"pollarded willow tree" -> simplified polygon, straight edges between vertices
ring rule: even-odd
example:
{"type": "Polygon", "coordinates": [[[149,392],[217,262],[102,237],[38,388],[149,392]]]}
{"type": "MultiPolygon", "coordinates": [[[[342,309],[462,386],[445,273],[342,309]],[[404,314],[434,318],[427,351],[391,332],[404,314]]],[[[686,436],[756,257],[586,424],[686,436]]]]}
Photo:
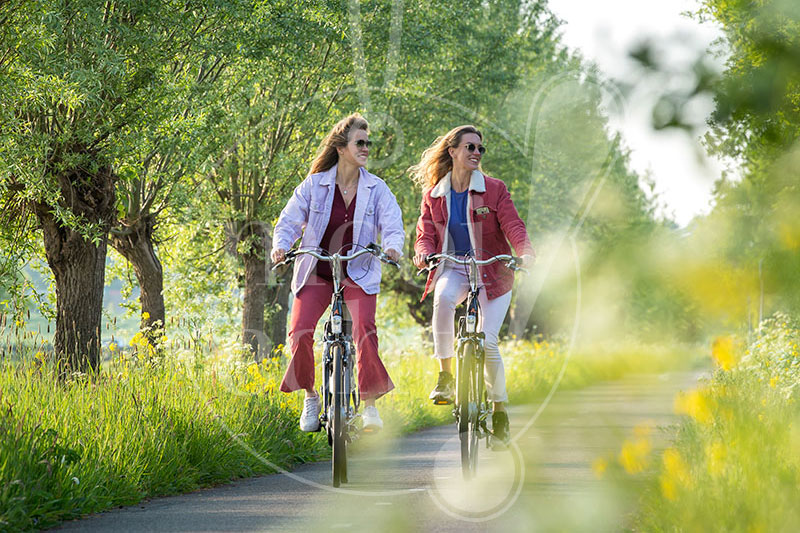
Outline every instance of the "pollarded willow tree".
{"type": "Polygon", "coordinates": [[[4,100],[0,128],[3,149],[0,177],[4,210],[19,208],[20,217],[14,223],[24,223],[24,215],[34,216],[43,238],[47,261],[54,274],[57,300],[54,346],[57,358],[71,371],[100,368],[100,323],[107,247],[110,230],[118,218],[117,192],[121,182],[131,188],[130,175],[119,170],[125,164],[141,164],[136,148],[141,142],[140,125],[168,124],[174,117],[175,109],[169,105],[175,94],[175,65],[196,53],[212,55],[217,42],[211,28],[248,17],[249,3],[222,2],[200,5],[175,1],[151,3],[72,1],[50,1],[0,4],[0,58],[0,87],[4,100]]]}

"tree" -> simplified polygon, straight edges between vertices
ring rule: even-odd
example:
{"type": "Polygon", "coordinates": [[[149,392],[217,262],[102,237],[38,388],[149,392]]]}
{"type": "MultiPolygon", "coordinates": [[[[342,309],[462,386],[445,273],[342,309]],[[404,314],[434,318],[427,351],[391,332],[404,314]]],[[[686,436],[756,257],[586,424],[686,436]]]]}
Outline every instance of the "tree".
{"type": "Polygon", "coordinates": [[[35,215],[43,236],[47,261],[55,276],[57,298],[55,348],[58,359],[71,371],[100,368],[100,323],[108,234],[117,217],[117,184],[128,177],[119,173],[120,162],[130,162],[131,148],[137,144],[139,119],[144,116],[155,125],[172,118],[163,102],[168,101],[171,62],[180,58],[208,28],[237,10],[237,4],[221,3],[202,8],[175,1],[144,4],[108,1],[101,4],[84,0],[71,2],[53,1],[0,4],[0,18],[3,22],[0,46],[3,103],[0,132],[4,145],[1,175],[4,210],[23,206],[35,215]]]}
{"type": "Polygon", "coordinates": [[[799,265],[796,222],[800,207],[797,162],[800,110],[796,104],[800,95],[800,38],[796,30],[800,22],[800,9],[795,2],[776,0],[755,3],[705,0],[700,17],[714,19],[723,28],[730,53],[724,73],[712,87],[716,107],[711,121],[712,131],[707,140],[710,152],[731,158],[741,165],[741,181],[726,178],[715,190],[716,207],[707,224],[727,227],[729,231],[717,240],[721,257],[750,271],[752,279],[758,279],[758,315],[760,319],[770,312],[764,310],[765,298],[771,294],[776,305],[800,309],[800,287],[791,273],[799,265]]]}

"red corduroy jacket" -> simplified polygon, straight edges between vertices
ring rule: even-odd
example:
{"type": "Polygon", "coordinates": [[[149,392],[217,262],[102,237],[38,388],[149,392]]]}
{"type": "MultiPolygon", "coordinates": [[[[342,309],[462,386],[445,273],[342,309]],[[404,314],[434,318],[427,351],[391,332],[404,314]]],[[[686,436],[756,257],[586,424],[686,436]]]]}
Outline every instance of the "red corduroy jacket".
{"type": "MultiPolygon", "coordinates": [[[[534,253],[526,228],[511,199],[509,191],[503,181],[485,175],[476,169],[471,175],[467,206],[470,240],[477,259],[482,260],[500,254],[510,254],[509,240],[518,256],[534,253]]],[[[449,237],[448,226],[451,183],[451,174],[449,173],[422,196],[421,214],[418,220],[415,250],[417,254],[447,253],[449,237]]],[[[513,274],[503,263],[498,262],[478,268],[488,298],[493,299],[507,293],[513,286],[513,274]]],[[[422,299],[426,297],[441,271],[440,267],[429,274],[422,299]]]]}

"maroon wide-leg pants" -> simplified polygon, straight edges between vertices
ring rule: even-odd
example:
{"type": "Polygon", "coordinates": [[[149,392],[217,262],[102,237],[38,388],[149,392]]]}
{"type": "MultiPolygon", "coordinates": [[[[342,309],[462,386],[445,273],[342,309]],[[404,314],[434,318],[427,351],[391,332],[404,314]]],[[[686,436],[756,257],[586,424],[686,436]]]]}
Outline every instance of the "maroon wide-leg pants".
{"type": "MultiPolygon", "coordinates": [[[[315,364],[313,346],[314,331],[319,320],[329,306],[333,291],[333,283],[312,275],[294,298],[289,333],[289,345],[292,357],[279,389],[284,392],[290,392],[301,389],[313,389],[315,379],[315,364]]],[[[363,400],[377,398],[394,389],[394,385],[378,354],[378,343],[375,316],[377,295],[368,295],[355,283],[347,277],[343,282],[344,290],[344,299],[353,321],[353,335],[356,347],[359,392],[363,400]]]]}

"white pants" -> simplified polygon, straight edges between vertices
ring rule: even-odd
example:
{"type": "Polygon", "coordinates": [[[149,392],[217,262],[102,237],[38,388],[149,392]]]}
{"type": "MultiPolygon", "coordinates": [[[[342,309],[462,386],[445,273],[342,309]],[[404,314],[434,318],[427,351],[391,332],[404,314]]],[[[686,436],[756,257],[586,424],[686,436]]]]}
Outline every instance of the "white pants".
{"type": "MultiPolygon", "coordinates": [[[[447,263],[439,267],[445,269],[436,282],[434,290],[433,315],[432,323],[434,344],[434,358],[441,359],[454,357],[454,319],[456,306],[465,300],[469,291],[468,274],[464,267],[447,263]]],[[[480,316],[478,326],[485,335],[485,379],[489,401],[504,402],[508,400],[505,382],[504,368],[498,345],[499,332],[511,302],[511,291],[491,300],[487,298],[485,290],[479,292],[480,316]]]]}

